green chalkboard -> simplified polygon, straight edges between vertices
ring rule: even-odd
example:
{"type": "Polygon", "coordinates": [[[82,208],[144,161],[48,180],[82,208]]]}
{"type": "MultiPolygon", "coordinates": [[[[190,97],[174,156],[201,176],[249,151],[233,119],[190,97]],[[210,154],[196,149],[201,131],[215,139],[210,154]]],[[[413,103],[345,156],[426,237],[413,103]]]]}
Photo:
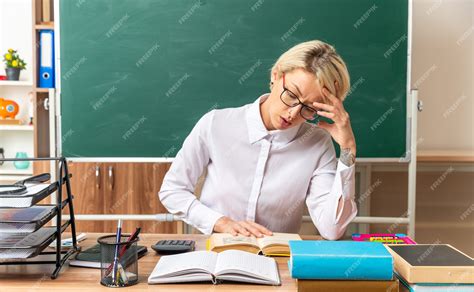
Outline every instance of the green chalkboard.
{"type": "Polygon", "coordinates": [[[352,80],[353,89],[345,104],[351,118],[358,146],[358,157],[373,158],[398,158],[404,156],[406,149],[408,0],[387,1],[361,0],[206,0],[197,1],[175,0],[108,0],[78,1],[60,0],[60,56],[61,152],[65,157],[103,158],[174,157],[192,128],[200,117],[213,108],[237,107],[252,102],[260,95],[268,91],[269,70],[280,54],[299,42],[315,39],[319,39],[334,45],[347,64],[352,80]]]}

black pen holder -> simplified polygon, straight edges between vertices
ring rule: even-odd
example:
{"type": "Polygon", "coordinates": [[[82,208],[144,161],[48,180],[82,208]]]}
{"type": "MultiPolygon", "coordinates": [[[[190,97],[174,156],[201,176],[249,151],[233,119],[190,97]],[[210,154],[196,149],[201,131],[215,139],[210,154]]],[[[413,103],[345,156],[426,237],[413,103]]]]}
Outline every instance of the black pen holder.
{"type": "Polygon", "coordinates": [[[137,244],[139,237],[127,243],[128,235],[122,235],[120,240],[117,244],[116,235],[108,235],[99,238],[98,243],[100,244],[101,264],[101,284],[108,287],[126,287],[138,283],[138,267],[137,244]]]}

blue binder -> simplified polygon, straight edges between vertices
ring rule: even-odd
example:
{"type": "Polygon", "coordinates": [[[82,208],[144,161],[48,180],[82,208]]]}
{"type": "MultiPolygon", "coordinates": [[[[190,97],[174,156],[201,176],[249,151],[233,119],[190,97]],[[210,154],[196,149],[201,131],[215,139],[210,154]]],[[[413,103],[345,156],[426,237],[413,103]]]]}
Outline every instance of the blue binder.
{"type": "Polygon", "coordinates": [[[393,276],[393,259],[391,255],[381,243],[375,242],[339,241],[312,241],[305,240],[301,241],[289,241],[291,256],[289,265],[291,276],[298,279],[308,279],[361,280],[391,280],[393,276]]]}
{"type": "Polygon", "coordinates": [[[40,50],[39,79],[39,88],[55,88],[55,79],[54,52],[54,30],[40,30],[39,34],[40,38],[40,50]]]}

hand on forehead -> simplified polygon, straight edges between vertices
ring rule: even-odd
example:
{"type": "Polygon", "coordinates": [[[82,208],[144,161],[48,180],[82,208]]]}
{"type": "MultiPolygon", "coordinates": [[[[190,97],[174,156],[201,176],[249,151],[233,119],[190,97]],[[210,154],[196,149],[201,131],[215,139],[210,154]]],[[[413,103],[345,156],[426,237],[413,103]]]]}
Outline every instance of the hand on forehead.
{"type": "MultiPolygon", "coordinates": [[[[291,71],[284,74],[285,83],[285,87],[289,89],[292,93],[296,94],[301,101],[306,104],[311,104],[315,102],[333,104],[334,100],[327,95],[331,93],[328,88],[323,86],[317,79],[315,75],[311,73],[301,69],[296,69],[291,71]]],[[[337,88],[337,81],[334,82],[337,88]]],[[[333,94],[332,97],[336,97],[333,94]]]]}

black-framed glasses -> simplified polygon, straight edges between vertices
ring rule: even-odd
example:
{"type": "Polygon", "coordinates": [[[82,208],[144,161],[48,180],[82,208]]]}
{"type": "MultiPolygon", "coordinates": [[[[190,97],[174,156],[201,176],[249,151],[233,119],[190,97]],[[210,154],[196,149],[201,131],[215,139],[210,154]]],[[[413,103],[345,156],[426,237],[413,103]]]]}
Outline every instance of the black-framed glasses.
{"type": "Polygon", "coordinates": [[[283,79],[283,90],[280,96],[281,101],[287,106],[290,107],[295,107],[301,104],[302,106],[300,110],[300,114],[305,120],[310,121],[314,121],[316,120],[320,117],[317,113],[317,109],[315,109],[311,107],[306,105],[300,101],[296,94],[295,94],[285,87],[285,75],[284,73],[282,77],[283,79]]]}

